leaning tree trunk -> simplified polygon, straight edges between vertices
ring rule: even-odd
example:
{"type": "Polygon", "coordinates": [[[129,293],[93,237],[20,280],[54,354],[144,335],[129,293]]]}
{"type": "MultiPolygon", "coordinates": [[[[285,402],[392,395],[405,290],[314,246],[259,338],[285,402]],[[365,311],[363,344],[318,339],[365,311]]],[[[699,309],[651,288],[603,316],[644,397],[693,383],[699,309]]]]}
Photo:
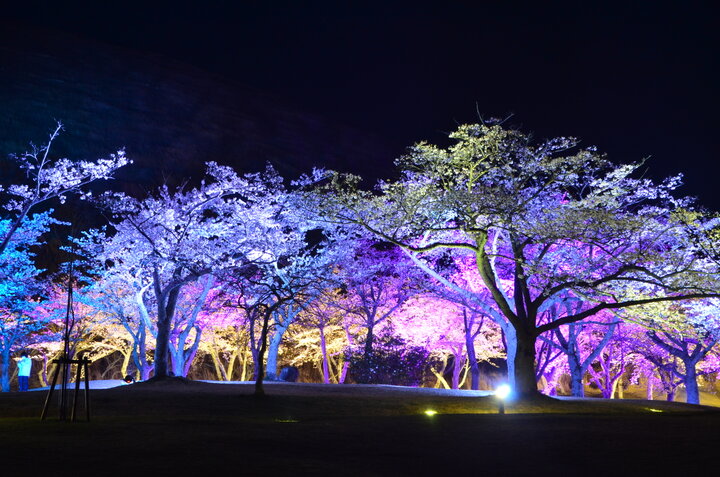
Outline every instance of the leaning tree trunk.
{"type": "Polygon", "coordinates": [[[278,326],[276,320],[276,328],[268,346],[267,354],[266,375],[266,379],[269,380],[274,381],[278,379],[278,374],[277,372],[279,351],[283,336],[288,327],[278,326]]]}
{"type": "Polygon", "coordinates": [[[466,325],[465,330],[465,344],[467,352],[467,358],[469,363],[471,378],[471,390],[479,390],[479,384],[480,372],[474,344],[474,338],[470,329],[466,325]]]}

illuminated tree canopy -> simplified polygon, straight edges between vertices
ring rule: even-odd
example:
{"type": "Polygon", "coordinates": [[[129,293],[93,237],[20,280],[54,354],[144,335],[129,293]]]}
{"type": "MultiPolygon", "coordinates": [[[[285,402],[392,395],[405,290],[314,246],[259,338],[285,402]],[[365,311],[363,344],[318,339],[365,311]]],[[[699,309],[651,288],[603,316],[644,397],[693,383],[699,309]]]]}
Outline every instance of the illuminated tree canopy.
{"type": "MultiPolygon", "coordinates": [[[[671,178],[659,183],[639,177],[642,164],[616,165],[591,148],[580,149],[576,139],[561,137],[542,142],[498,124],[463,125],[449,137],[455,144],[446,148],[419,142],[397,161],[399,177],[364,191],[358,177],[320,170],[289,184],[272,169],[241,175],[228,167],[208,161],[205,179],[194,187],[162,188],[144,197],[108,192],[92,199],[110,215],[107,226],[83,232],[73,239],[89,284],[79,291],[75,311],[85,319],[76,336],[77,348],[106,366],[104,373],[133,373],[140,379],[188,376],[226,380],[255,378],[257,394],[264,395],[263,380],[279,380],[281,366],[296,366],[305,379],[336,383],[403,378],[403,370],[387,371],[388,365],[404,366],[413,383],[450,388],[491,388],[507,378],[520,396],[559,392],[562,375],[570,378],[564,392],[583,397],[589,382],[606,398],[621,394],[624,384],[644,382],[649,388],[671,393],[682,385],[690,402],[699,402],[699,379],[717,372],[720,219],[675,194],[681,178],[671,178]],[[481,373],[482,366],[497,369],[495,375],[481,373]]],[[[29,182],[3,188],[4,213],[0,219],[0,300],[3,391],[10,389],[12,354],[22,347],[32,349],[45,364],[39,377],[42,384],[48,361],[59,351],[53,344],[59,325],[51,310],[63,309],[63,288],[39,280],[32,253],[55,221],[50,210],[32,210],[54,198],[62,199],[129,162],[122,154],[90,164],[48,160],[49,145],[19,158],[29,182]]]]}
{"type": "MultiPolygon", "coordinates": [[[[591,149],[577,150],[577,141],[571,138],[558,138],[533,145],[530,136],[498,125],[464,125],[449,136],[457,143],[446,149],[423,143],[415,145],[408,154],[397,161],[401,173],[400,180],[379,183],[376,193],[360,190],[357,177],[331,173],[329,185],[316,188],[314,200],[328,220],[362,226],[383,240],[400,245],[421,269],[437,280],[457,289],[430,260],[439,254],[450,253],[474,257],[476,269],[492,299],[491,305],[502,317],[497,321],[507,335],[510,376],[518,393],[529,395],[536,393],[534,370],[536,339],[541,333],[588,318],[603,310],[624,308],[645,303],[702,297],[716,294],[716,265],[704,259],[686,233],[686,223],[675,217],[691,205],[687,200],[675,198],[672,191],[680,184],[676,177],[657,185],[650,180],[632,178],[640,165],[615,165],[591,149]],[[540,324],[539,317],[550,305],[569,298],[581,299],[584,306],[560,313],[553,320],[540,324]],[[628,284],[640,284],[654,294],[638,297],[627,294],[628,284]]],[[[313,180],[328,176],[319,170],[313,180]]],[[[459,290],[472,299],[472,290],[459,290]]]]}

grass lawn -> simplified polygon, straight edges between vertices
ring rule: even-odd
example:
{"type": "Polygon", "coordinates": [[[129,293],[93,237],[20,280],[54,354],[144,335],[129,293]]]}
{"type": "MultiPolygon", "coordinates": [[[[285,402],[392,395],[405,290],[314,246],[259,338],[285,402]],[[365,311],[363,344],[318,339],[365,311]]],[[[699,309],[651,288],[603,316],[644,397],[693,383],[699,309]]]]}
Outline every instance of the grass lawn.
{"type": "Polygon", "coordinates": [[[720,441],[720,409],[659,401],[544,399],[534,403],[508,404],[506,415],[498,415],[494,397],[465,396],[425,389],[344,385],[266,384],[267,398],[258,400],[252,396],[253,386],[175,381],[139,384],[92,391],[92,422],[58,422],[56,401],[52,403],[48,421],[39,421],[45,392],[0,394],[0,451],[6,476],[18,471],[40,475],[117,475],[199,475],[203,477],[230,470],[235,475],[453,475],[584,475],[669,475],[675,472],[714,472],[716,450],[720,441]],[[432,418],[423,412],[430,408],[438,412],[432,418]]]}

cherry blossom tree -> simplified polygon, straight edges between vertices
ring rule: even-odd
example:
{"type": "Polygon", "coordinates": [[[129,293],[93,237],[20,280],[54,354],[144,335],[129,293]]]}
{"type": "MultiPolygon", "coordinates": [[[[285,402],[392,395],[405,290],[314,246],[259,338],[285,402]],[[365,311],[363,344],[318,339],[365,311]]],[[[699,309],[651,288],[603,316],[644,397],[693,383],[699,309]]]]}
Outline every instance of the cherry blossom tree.
{"type": "MultiPolygon", "coordinates": [[[[38,305],[38,300],[45,296],[45,287],[37,278],[38,271],[33,261],[33,256],[29,251],[28,246],[17,239],[24,234],[16,233],[16,237],[0,256],[0,357],[2,361],[0,377],[1,390],[7,393],[10,389],[10,365],[13,352],[30,343],[33,336],[41,332],[43,328],[47,325],[47,321],[33,313],[38,305]]],[[[0,222],[0,229],[8,224],[0,222]]]]}
{"type": "Polygon", "coordinates": [[[399,245],[421,270],[482,306],[492,308],[506,338],[509,376],[519,396],[536,396],[535,346],[539,334],[591,317],[604,310],[625,308],[645,303],[715,296],[717,267],[708,265],[687,233],[687,222],[680,220],[675,212],[688,209],[691,203],[672,195],[680,180],[674,177],[659,184],[633,177],[642,164],[615,165],[591,149],[577,150],[578,141],[572,138],[558,138],[534,144],[528,135],[496,125],[464,125],[449,136],[457,143],[446,149],[423,143],[416,144],[407,155],[399,159],[400,179],[379,183],[376,192],[362,191],[357,177],[316,171],[305,183],[329,182],[316,188],[306,201],[323,212],[329,221],[364,227],[382,240],[399,245]],[[449,250],[473,258],[477,272],[493,300],[483,304],[472,291],[453,286],[433,264],[434,258],[449,250]],[[539,315],[553,303],[570,295],[584,298],[583,307],[540,325],[539,315]],[[638,298],[624,293],[628,282],[650,283],[658,292],[638,298]]]}
{"type": "MultiPolygon", "coordinates": [[[[224,269],[249,267],[257,257],[258,246],[271,239],[267,234],[280,228],[276,219],[283,214],[277,199],[281,194],[282,180],[270,167],[264,174],[247,174],[239,177],[232,169],[210,162],[207,166],[207,178],[196,188],[172,191],[163,186],[156,194],[140,200],[121,194],[105,194],[99,202],[113,214],[114,236],[100,229],[87,234],[81,242],[88,256],[93,256],[99,263],[126,269],[131,275],[139,274],[152,295],[138,302],[140,312],[149,311],[148,303],[153,304],[152,321],[157,329],[155,354],[155,377],[162,378],[168,376],[168,359],[172,332],[179,300],[185,286],[204,278],[206,284],[209,275],[217,274],[224,269]]],[[[176,353],[185,352],[185,344],[178,341],[174,346],[176,353]]],[[[197,310],[204,304],[199,301],[190,308],[197,310]]],[[[206,293],[197,297],[204,300],[206,293]]],[[[179,338],[188,337],[181,332],[179,338]]]]}
{"type": "Polygon", "coordinates": [[[414,295],[418,293],[420,275],[398,248],[391,244],[360,240],[356,248],[339,267],[339,273],[343,284],[335,305],[346,314],[347,326],[364,330],[363,343],[363,358],[366,362],[371,358],[376,330],[385,323],[414,295]]]}
{"type": "Polygon", "coordinates": [[[606,342],[602,349],[596,356],[596,361],[588,369],[591,381],[600,389],[603,398],[610,399],[615,397],[618,390],[622,390],[621,381],[632,362],[632,356],[636,351],[637,342],[632,333],[623,325],[616,325],[614,333],[610,335],[611,339],[606,342]]]}
{"type": "MultiPolygon", "coordinates": [[[[410,299],[392,321],[397,334],[408,343],[426,348],[437,357],[442,366],[430,369],[438,379],[438,384],[446,388],[458,389],[462,387],[472,365],[478,367],[478,361],[488,361],[503,355],[501,342],[498,328],[486,317],[460,304],[429,293],[424,293],[410,299]],[[451,382],[447,383],[444,377],[449,361],[451,362],[451,382]],[[470,359],[471,354],[475,361],[470,359]]],[[[479,381],[472,380],[471,388],[479,389],[479,381]]]]}
{"type": "Polygon", "coordinates": [[[308,303],[317,297],[322,290],[317,280],[327,275],[333,261],[323,243],[311,244],[306,241],[307,224],[298,223],[293,226],[286,222],[283,227],[266,231],[261,237],[266,241],[256,243],[257,247],[251,255],[252,267],[246,267],[240,271],[230,268],[223,276],[224,282],[237,291],[239,299],[236,305],[245,312],[251,339],[251,347],[254,363],[257,396],[264,396],[263,383],[267,374],[270,379],[277,379],[277,358],[283,335],[308,303]],[[265,364],[266,351],[269,355],[265,364]]]}
{"type": "Polygon", "coordinates": [[[56,198],[63,204],[69,194],[79,193],[83,197],[88,197],[88,192],[82,192],[83,187],[96,180],[112,178],[113,173],[119,168],[131,162],[121,150],[105,159],[99,159],[95,161],[72,161],[68,159],[53,159],[50,155],[51,146],[62,130],[62,124],[58,123],[44,146],[38,147],[31,144],[31,150],[23,154],[11,157],[25,173],[26,179],[25,183],[0,186],[0,193],[5,194],[0,221],[3,225],[0,229],[0,256],[5,252],[17,232],[21,231],[38,237],[51,221],[48,214],[28,215],[38,207],[56,198]]]}
{"type": "MultiPolygon", "coordinates": [[[[552,350],[558,351],[565,357],[561,361],[565,363],[571,379],[571,395],[577,397],[584,397],[584,387],[583,380],[589,368],[599,357],[613,336],[616,326],[621,322],[610,315],[603,321],[601,312],[592,320],[586,320],[550,330],[546,335],[540,335],[541,341],[549,346],[548,353],[552,350]]],[[[546,310],[545,315],[541,320],[550,322],[554,321],[559,313],[558,307],[570,308],[565,314],[573,313],[572,307],[583,304],[575,299],[554,304],[546,310]]],[[[551,369],[560,369],[555,366],[551,369]]]]}
{"type": "Polygon", "coordinates": [[[252,361],[248,323],[244,321],[242,314],[230,304],[237,297],[229,297],[226,290],[216,290],[210,301],[219,304],[211,311],[203,310],[203,314],[208,315],[202,319],[210,324],[205,329],[200,346],[200,351],[209,356],[215,370],[217,380],[232,381],[237,374],[240,381],[249,380],[252,361]]]}
{"type": "MultiPolygon", "coordinates": [[[[144,319],[143,311],[146,312],[145,295],[152,283],[148,280],[144,281],[140,270],[130,271],[121,267],[113,267],[107,270],[101,269],[92,271],[97,277],[84,293],[78,298],[106,316],[105,328],[118,327],[117,331],[113,333],[112,337],[108,337],[111,341],[120,342],[125,339],[127,343],[127,347],[115,346],[128,358],[132,361],[137,375],[136,379],[147,380],[153,371],[153,364],[149,356],[152,349],[152,344],[149,339],[152,332],[148,325],[148,319],[144,319]]],[[[127,363],[123,362],[122,376],[127,375],[127,363]]]]}
{"type": "Polygon", "coordinates": [[[299,323],[303,328],[293,338],[293,348],[300,350],[292,364],[299,365],[301,360],[309,359],[314,362],[319,362],[323,382],[327,384],[332,383],[343,383],[347,369],[347,362],[343,360],[344,351],[349,345],[345,331],[342,325],[342,312],[332,304],[336,298],[332,290],[326,290],[305,306],[300,316],[299,323]],[[319,341],[319,349],[317,345],[319,341]]]}
{"type": "MultiPolygon", "coordinates": [[[[52,217],[52,210],[37,211],[55,198],[63,204],[70,194],[78,194],[87,198],[87,192],[83,192],[84,187],[94,181],[102,179],[110,179],[116,170],[130,162],[125,156],[123,151],[119,151],[108,158],[94,161],[72,161],[68,159],[53,159],[50,154],[51,146],[60,134],[63,125],[58,123],[44,146],[31,145],[30,151],[10,157],[23,172],[26,179],[21,183],[5,185],[0,184],[0,269],[0,299],[5,311],[0,338],[3,344],[3,355],[8,354],[3,360],[3,368],[8,367],[10,349],[23,337],[43,326],[42,320],[30,320],[27,314],[33,308],[29,303],[31,292],[20,298],[17,293],[18,289],[24,287],[32,277],[40,273],[28,259],[30,247],[41,245],[41,236],[48,231],[51,225],[60,223],[52,217]],[[9,298],[14,304],[8,304],[9,298]]],[[[3,378],[3,388],[7,387],[7,379],[3,378]]]]}
{"type": "Polygon", "coordinates": [[[712,367],[705,366],[700,372],[700,364],[714,348],[720,339],[720,321],[718,317],[720,302],[713,299],[707,299],[678,304],[659,303],[645,306],[634,311],[633,317],[647,326],[646,335],[654,346],[646,346],[648,359],[653,362],[666,373],[666,386],[672,393],[677,385],[685,385],[687,403],[700,404],[698,381],[700,375],[717,371],[712,367]]]}
{"type": "MultiPolygon", "coordinates": [[[[282,263],[267,270],[265,274],[274,273],[276,278],[272,283],[272,287],[282,287],[284,296],[288,298],[283,304],[275,308],[272,314],[273,321],[272,332],[268,348],[266,371],[268,379],[278,379],[278,357],[280,345],[285,334],[296,321],[306,307],[321,296],[327,287],[337,282],[338,278],[333,271],[337,263],[343,260],[347,251],[343,244],[326,240],[312,245],[302,233],[303,229],[296,226],[297,239],[302,238],[301,242],[297,243],[294,251],[287,250],[282,258],[282,263]]],[[[271,287],[269,281],[266,286],[271,287]]]]}

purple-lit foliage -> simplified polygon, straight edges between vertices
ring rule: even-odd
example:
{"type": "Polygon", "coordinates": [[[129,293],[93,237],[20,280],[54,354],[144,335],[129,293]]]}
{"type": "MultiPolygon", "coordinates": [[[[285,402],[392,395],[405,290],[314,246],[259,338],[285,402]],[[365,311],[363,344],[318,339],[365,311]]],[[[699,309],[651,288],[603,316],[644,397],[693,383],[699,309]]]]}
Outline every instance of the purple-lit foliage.
{"type": "MultiPolygon", "coordinates": [[[[273,170],[239,176],[232,169],[208,162],[206,180],[194,188],[162,189],[144,199],[107,193],[97,200],[114,216],[109,228],[88,231],[76,240],[94,284],[77,292],[76,312],[84,320],[73,341],[75,347],[125,374],[133,366],[140,378],[209,373],[221,380],[256,378],[256,393],[264,394],[263,379],[277,379],[279,366],[296,365],[306,378],[341,383],[347,377],[353,381],[453,387],[481,388],[480,366],[506,357],[509,376],[519,394],[532,395],[540,383],[546,393],[557,393],[568,374],[571,394],[582,397],[588,377],[606,398],[617,396],[630,381],[671,392],[682,383],[690,401],[698,401],[697,375],[716,371],[717,302],[701,298],[717,296],[719,219],[694,210],[690,201],[673,197],[677,178],[658,184],[633,177],[639,165],[614,165],[591,149],[578,151],[575,139],[561,138],[534,144],[527,135],[495,125],[464,126],[450,136],[457,142],[447,150],[420,142],[398,161],[401,171],[398,181],[380,183],[375,193],[361,190],[354,177],[319,172],[288,187],[273,170]]],[[[0,225],[5,244],[0,256],[3,308],[16,299],[41,332],[64,309],[63,291],[54,293],[41,308],[29,300],[35,274],[29,251],[53,220],[48,212],[29,216],[17,199],[0,225]]],[[[49,187],[38,203],[74,191],[83,181],[63,189],[49,187]]],[[[33,346],[50,360],[55,352],[51,336],[33,346]]]]}

